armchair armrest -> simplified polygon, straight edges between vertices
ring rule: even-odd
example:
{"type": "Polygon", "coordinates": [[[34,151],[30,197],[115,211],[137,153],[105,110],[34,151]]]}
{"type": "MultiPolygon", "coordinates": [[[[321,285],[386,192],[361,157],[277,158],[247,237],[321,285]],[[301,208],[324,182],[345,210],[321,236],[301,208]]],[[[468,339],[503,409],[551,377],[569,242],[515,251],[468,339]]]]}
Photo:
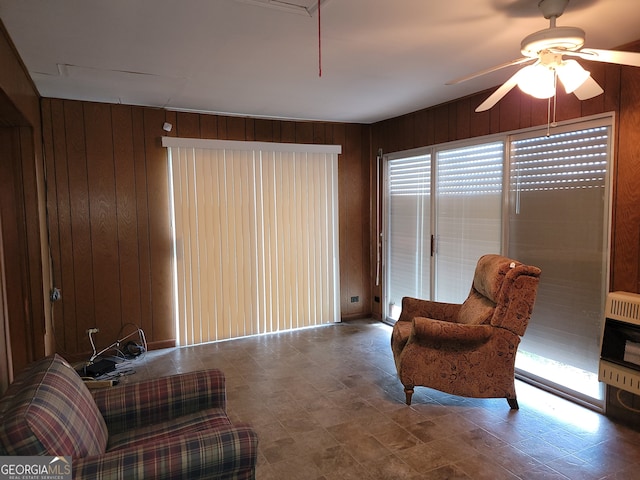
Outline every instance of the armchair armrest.
{"type": "Polygon", "coordinates": [[[93,397],[104,419],[110,435],[130,429],[175,418],[209,408],[219,408],[226,411],[225,376],[220,370],[208,370],[175,375],[104,389],[92,391],[93,397]]]}
{"type": "Polygon", "coordinates": [[[175,437],[164,441],[148,443],[134,447],[116,450],[100,455],[73,459],[73,479],[117,478],[136,479],[150,478],[159,479],[182,478],[191,480],[202,478],[231,478],[246,479],[253,478],[257,457],[257,435],[250,427],[243,425],[231,425],[213,430],[208,430],[175,437]]]}
{"type": "Polygon", "coordinates": [[[415,317],[436,318],[443,321],[450,322],[455,321],[462,306],[461,304],[456,304],[432,301],[408,297],[402,298],[402,311],[398,321],[410,321],[415,317]]]}
{"type": "Polygon", "coordinates": [[[472,348],[485,343],[490,340],[496,328],[489,325],[471,325],[454,323],[436,320],[430,318],[416,317],[413,322],[411,335],[409,339],[409,344],[413,341],[422,344],[432,344],[436,343],[441,346],[444,344],[451,344],[457,349],[466,348],[472,348]]]}

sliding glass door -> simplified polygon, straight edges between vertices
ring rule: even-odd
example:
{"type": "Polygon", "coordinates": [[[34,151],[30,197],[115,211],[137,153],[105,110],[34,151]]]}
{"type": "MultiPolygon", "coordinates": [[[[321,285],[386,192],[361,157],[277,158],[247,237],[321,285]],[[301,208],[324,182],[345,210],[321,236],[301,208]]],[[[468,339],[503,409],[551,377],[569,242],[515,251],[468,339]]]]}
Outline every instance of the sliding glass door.
{"type": "Polygon", "coordinates": [[[535,129],[462,143],[440,145],[405,154],[387,155],[383,230],[386,318],[392,322],[399,317],[402,296],[411,296],[459,304],[468,296],[477,259],[485,253],[501,253],[543,270],[533,315],[519,349],[516,366],[521,376],[590,403],[601,404],[602,392],[597,379],[600,331],[608,283],[609,179],[613,117],[602,116],[557,126],[550,132],[535,129]]]}
{"type": "Polygon", "coordinates": [[[500,253],[501,247],[502,188],[504,141],[434,150],[435,166],[431,163],[432,153],[424,153],[388,158],[386,165],[386,207],[385,216],[387,272],[386,293],[387,317],[392,321],[399,317],[402,297],[407,296],[460,303],[468,295],[476,263],[480,255],[487,253],[500,253]]]}
{"type": "Polygon", "coordinates": [[[402,296],[410,296],[420,298],[430,298],[431,280],[431,154],[402,156],[388,159],[385,170],[387,199],[385,216],[388,234],[385,239],[387,255],[388,275],[386,295],[387,315],[391,320],[397,320],[400,312],[402,296]]]}
{"type": "Polygon", "coordinates": [[[514,258],[540,267],[543,271],[533,316],[520,346],[516,367],[530,375],[543,378],[559,386],[592,398],[601,398],[597,379],[600,331],[607,285],[608,184],[607,179],[611,127],[606,125],[584,126],[578,129],[574,126],[555,129],[550,137],[543,133],[514,136],[510,144],[509,218],[508,223],[509,241],[508,252],[514,258]]]}

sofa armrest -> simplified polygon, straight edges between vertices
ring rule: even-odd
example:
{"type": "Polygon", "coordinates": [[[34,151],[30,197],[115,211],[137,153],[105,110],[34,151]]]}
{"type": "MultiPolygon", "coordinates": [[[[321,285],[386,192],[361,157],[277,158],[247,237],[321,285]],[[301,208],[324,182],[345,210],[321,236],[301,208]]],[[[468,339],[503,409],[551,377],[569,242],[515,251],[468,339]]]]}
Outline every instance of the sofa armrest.
{"type": "Polygon", "coordinates": [[[255,478],[255,468],[257,460],[257,435],[248,425],[231,425],[212,430],[208,430],[175,437],[161,442],[151,442],[135,447],[116,450],[99,455],[82,458],[73,458],[73,479],[114,479],[118,478],[131,480],[140,479],[165,479],[182,478],[190,480],[204,478],[225,478],[246,479],[255,478]]]}
{"type": "Polygon", "coordinates": [[[225,377],[222,372],[215,369],[175,375],[104,389],[91,391],[97,406],[103,416],[110,434],[115,434],[126,430],[175,418],[209,408],[219,408],[226,411],[225,377]]]}
{"type": "Polygon", "coordinates": [[[438,319],[444,321],[451,322],[456,320],[463,304],[457,304],[431,301],[409,297],[402,298],[402,311],[398,321],[411,321],[415,317],[422,317],[438,319]]]}

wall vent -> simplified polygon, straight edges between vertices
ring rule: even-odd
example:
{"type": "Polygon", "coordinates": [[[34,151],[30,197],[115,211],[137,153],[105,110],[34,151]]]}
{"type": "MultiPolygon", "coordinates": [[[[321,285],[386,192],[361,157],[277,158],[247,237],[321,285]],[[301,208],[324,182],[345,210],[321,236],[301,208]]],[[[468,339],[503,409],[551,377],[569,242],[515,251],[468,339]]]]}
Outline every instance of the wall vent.
{"type": "Polygon", "coordinates": [[[608,295],[605,317],[636,324],[640,324],[640,294],[637,294],[625,292],[613,292],[608,295]]]}
{"type": "Polygon", "coordinates": [[[604,360],[600,361],[598,380],[607,384],[640,396],[640,372],[614,364],[604,360]]]}

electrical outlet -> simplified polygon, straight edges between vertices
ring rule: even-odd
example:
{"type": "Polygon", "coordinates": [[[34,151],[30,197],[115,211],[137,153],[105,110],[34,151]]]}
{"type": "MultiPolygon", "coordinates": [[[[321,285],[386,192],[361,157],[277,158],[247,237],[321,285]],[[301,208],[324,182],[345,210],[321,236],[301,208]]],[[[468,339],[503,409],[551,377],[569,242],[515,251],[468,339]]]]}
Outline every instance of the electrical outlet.
{"type": "Polygon", "coordinates": [[[59,288],[55,287],[53,289],[52,287],[50,294],[50,298],[51,302],[55,302],[61,300],[61,292],[59,288]]]}
{"type": "Polygon", "coordinates": [[[352,296],[351,299],[351,303],[355,303],[359,302],[359,296],[352,296]]]}

